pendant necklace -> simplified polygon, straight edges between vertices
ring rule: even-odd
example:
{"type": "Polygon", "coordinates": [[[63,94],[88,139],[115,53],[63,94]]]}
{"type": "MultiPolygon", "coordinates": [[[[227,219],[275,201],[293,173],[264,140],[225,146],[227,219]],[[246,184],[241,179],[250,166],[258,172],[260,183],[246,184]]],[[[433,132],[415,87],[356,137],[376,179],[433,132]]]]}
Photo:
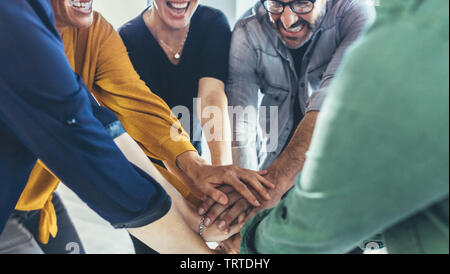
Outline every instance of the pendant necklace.
{"type": "Polygon", "coordinates": [[[160,42],[162,46],[163,46],[170,51],[173,55],[174,59],[178,61],[181,57],[181,53],[183,49],[188,36],[189,30],[189,28],[184,38],[178,50],[178,51],[173,50],[170,46],[161,39],[159,39],[160,42]]]}

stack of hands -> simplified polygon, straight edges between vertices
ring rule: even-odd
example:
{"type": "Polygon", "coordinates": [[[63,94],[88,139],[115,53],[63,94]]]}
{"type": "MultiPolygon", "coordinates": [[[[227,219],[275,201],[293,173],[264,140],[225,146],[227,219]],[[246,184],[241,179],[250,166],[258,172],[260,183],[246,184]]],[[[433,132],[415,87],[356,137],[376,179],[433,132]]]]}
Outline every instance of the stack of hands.
{"type": "Polygon", "coordinates": [[[218,182],[217,187],[208,190],[209,186],[199,190],[207,195],[201,204],[197,209],[197,214],[202,217],[200,233],[203,238],[206,242],[220,242],[216,250],[218,253],[235,254],[239,254],[241,239],[240,231],[246,222],[257,213],[262,210],[275,207],[279,202],[286,191],[284,186],[289,185],[293,185],[293,183],[282,182],[285,176],[277,176],[277,169],[273,166],[267,170],[258,172],[231,166],[222,167],[212,167],[211,173],[204,173],[200,178],[196,185],[209,185],[205,182],[218,182]]]}

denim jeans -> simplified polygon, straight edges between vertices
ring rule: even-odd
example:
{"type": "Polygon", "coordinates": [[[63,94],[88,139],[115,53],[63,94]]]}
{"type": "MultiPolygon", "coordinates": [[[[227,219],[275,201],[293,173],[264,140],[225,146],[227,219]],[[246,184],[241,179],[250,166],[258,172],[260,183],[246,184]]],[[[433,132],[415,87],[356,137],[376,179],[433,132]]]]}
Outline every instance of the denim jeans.
{"type": "Polygon", "coordinates": [[[14,211],[8,220],[4,230],[0,236],[0,254],[84,254],[85,251],[77,232],[69,216],[65,207],[57,193],[55,192],[52,200],[58,220],[58,233],[55,238],[50,237],[48,244],[43,244],[38,241],[38,237],[40,216],[40,210],[30,211],[14,211]]]}

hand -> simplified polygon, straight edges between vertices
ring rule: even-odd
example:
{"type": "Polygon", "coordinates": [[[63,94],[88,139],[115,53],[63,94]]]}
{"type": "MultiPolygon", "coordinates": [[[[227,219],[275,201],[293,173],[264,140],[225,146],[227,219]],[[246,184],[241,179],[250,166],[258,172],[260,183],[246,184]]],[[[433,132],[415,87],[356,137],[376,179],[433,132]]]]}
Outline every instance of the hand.
{"type": "Polygon", "coordinates": [[[186,173],[192,180],[193,186],[208,196],[213,200],[223,205],[228,204],[228,198],[226,194],[216,188],[224,184],[229,185],[239,193],[253,206],[257,207],[261,205],[254,194],[250,190],[246,184],[250,185],[262,198],[261,200],[270,200],[270,195],[265,187],[272,189],[276,186],[262,176],[267,172],[258,172],[240,168],[234,165],[226,166],[214,166],[208,165],[201,159],[196,158],[191,153],[187,152],[180,155],[177,159],[180,169],[186,173]]]}
{"type": "Polygon", "coordinates": [[[232,237],[227,240],[223,241],[217,248],[218,252],[222,253],[223,254],[240,254],[241,236],[241,234],[236,234],[236,235],[232,237]]]}
{"type": "Polygon", "coordinates": [[[229,225],[236,221],[236,218],[241,215],[247,213],[244,222],[251,218],[258,212],[262,210],[275,207],[279,202],[281,198],[287,190],[287,189],[280,187],[285,186],[293,185],[293,181],[289,183],[287,182],[283,182],[281,177],[279,177],[278,183],[273,176],[277,172],[269,172],[265,177],[272,182],[276,182],[277,188],[268,191],[271,196],[271,200],[264,201],[260,207],[254,208],[236,192],[233,189],[226,186],[220,189],[229,196],[230,200],[227,205],[222,205],[217,203],[211,199],[207,199],[199,206],[198,213],[202,215],[206,212],[209,212],[205,218],[205,227],[215,222],[217,222],[220,229],[224,231],[230,230],[229,225]],[[216,219],[222,214],[222,218],[216,219]],[[223,214],[226,210],[228,212],[223,214]]]}
{"type": "MultiPolygon", "coordinates": [[[[205,227],[201,236],[207,242],[221,242],[226,240],[239,232],[244,223],[245,218],[245,214],[242,214],[242,215],[238,217],[238,222],[235,224],[231,225],[231,226],[228,231],[224,232],[223,230],[219,229],[217,222],[213,224],[208,227],[205,227]]],[[[226,210],[223,214],[227,214],[226,210]]]]}
{"type": "Polygon", "coordinates": [[[242,215],[246,216],[246,210],[252,207],[240,194],[231,187],[225,185],[218,188],[222,192],[226,193],[229,199],[227,204],[225,205],[220,204],[209,198],[204,201],[198,209],[198,214],[203,216],[207,211],[207,215],[205,216],[204,225],[207,227],[216,222],[218,228],[227,233],[229,226],[225,224],[235,223],[237,217],[242,215]],[[229,222],[225,222],[221,219],[226,216],[234,216],[229,222]]]}

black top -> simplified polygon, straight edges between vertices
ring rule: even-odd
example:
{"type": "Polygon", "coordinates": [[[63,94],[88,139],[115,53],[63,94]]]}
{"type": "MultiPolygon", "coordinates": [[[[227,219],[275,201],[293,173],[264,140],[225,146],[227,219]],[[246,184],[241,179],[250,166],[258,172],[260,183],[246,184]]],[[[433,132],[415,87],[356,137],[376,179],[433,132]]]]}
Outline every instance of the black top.
{"type": "MultiPolygon", "coordinates": [[[[310,42],[308,42],[301,47],[297,49],[290,49],[290,52],[292,56],[294,61],[294,65],[297,76],[297,79],[301,73],[301,68],[304,56],[309,46],[310,42]]],[[[300,104],[299,93],[298,91],[294,103],[294,126],[292,131],[288,140],[290,140],[294,134],[297,128],[304,116],[301,110],[300,104]]]]}
{"type": "MultiPolygon", "coordinates": [[[[198,119],[193,123],[193,99],[198,96],[199,80],[204,77],[212,77],[226,83],[228,75],[228,65],[231,36],[230,26],[224,14],[219,10],[199,5],[192,17],[188,35],[180,62],[176,65],[172,64],[158,42],[147,27],[143,19],[143,15],[146,10],[137,17],[120,28],[119,32],[126,46],[135,69],[151,90],[165,101],[172,109],[177,106],[184,106],[188,108],[191,115],[190,119],[178,117],[184,128],[189,132],[194,141],[200,141],[201,135],[201,127],[198,119]]],[[[198,143],[193,142],[197,149],[198,143]]]]}
{"type": "Polygon", "coordinates": [[[289,50],[292,56],[294,61],[294,65],[297,75],[298,79],[300,74],[301,76],[301,67],[304,56],[311,42],[310,41],[297,49],[291,49],[289,50]]]}

